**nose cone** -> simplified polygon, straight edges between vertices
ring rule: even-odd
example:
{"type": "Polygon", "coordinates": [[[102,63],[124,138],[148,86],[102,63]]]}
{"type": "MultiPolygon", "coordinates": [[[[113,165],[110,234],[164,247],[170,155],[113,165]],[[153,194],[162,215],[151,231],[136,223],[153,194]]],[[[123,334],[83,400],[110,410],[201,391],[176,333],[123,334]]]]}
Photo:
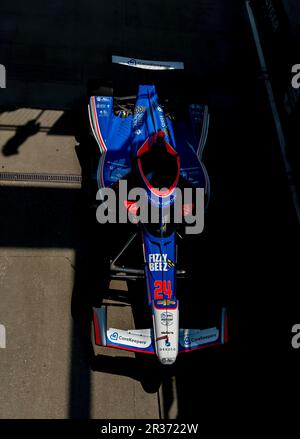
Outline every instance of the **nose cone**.
{"type": "Polygon", "coordinates": [[[172,365],[176,360],[178,352],[179,323],[179,318],[178,305],[177,303],[177,307],[172,309],[165,308],[159,309],[155,308],[154,310],[153,317],[154,321],[156,353],[159,360],[163,365],[172,365]]]}
{"type": "Polygon", "coordinates": [[[173,357],[158,357],[160,362],[164,365],[171,365],[175,363],[177,357],[175,356],[173,357]]]}

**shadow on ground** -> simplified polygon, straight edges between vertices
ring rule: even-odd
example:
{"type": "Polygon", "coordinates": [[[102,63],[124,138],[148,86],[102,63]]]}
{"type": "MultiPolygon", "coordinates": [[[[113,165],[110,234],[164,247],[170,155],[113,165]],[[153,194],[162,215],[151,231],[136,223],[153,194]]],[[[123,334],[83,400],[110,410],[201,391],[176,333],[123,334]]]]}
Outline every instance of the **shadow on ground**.
{"type": "Polygon", "coordinates": [[[30,137],[38,133],[39,132],[40,124],[35,121],[36,120],[31,120],[24,125],[17,127],[15,133],[13,137],[9,139],[2,149],[2,154],[5,156],[10,156],[15,155],[19,153],[19,149],[24,142],[30,137]]]}

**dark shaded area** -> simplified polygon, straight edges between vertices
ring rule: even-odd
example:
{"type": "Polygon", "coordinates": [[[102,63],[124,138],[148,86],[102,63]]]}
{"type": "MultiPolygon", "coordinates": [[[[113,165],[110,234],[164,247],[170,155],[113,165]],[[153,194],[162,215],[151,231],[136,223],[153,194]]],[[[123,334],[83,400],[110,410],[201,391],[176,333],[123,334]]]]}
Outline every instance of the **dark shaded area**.
{"type": "Polygon", "coordinates": [[[73,248],[76,250],[80,244],[80,216],[81,212],[80,195],[80,190],[72,188],[37,187],[15,186],[0,186],[0,193],[3,208],[0,217],[0,226],[1,230],[0,243],[1,247],[54,248],[73,248]]]}
{"type": "MultiPolygon", "coordinates": [[[[81,190],[72,188],[38,187],[0,186],[0,192],[2,211],[0,217],[0,224],[1,230],[0,247],[33,248],[73,248],[78,256],[81,252],[81,247],[85,244],[82,240],[81,215],[81,190]]],[[[89,418],[90,406],[90,365],[87,350],[90,341],[78,321],[74,320],[72,336],[70,341],[71,347],[70,370],[70,418],[76,418],[85,419],[89,418]]],[[[88,318],[87,308],[83,308],[80,313],[83,320],[88,318]]],[[[80,266],[77,262],[76,255],[75,276],[77,277],[80,266]]]]}
{"type": "Polygon", "coordinates": [[[41,108],[72,108],[85,94],[86,84],[89,80],[112,78],[112,68],[110,62],[112,54],[150,59],[181,60],[185,62],[190,79],[203,84],[203,92],[206,93],[208,83],[213,84],[224,83],[225,79],[232,81],[239,79],[238,71],[233,78],[230,67],[242,45],[239,38],[240,29],[243,25],[239,20],[241,2],[231,1],[226,3],[215,0],[208,2],[193,1],[185,4],[178,0],[162,2],[157,0],[147,0],[141,3],[137,0],[117,0],[112,3],[101,1],[93,1],[88,5],[83,1],[61,3],[57,0],[43,5],[36,0],[31,1],[30,9],[21,0],[10,3],[1,3],[0,26],[0,43],[1,62],[7,68],[7,88],[0,91],[3,105],[34,106],[41,108]]]}
{"type": "Polygon", "coordinates": [[[300,189],[300,166],[298,142],[298,130],[300,114],[300,91],[292,85],[292,79],[295,73],[292,73],[292,67],[298,63],[298,57],[300,38],[300,3],[294,0],[272,0],[272,2],[265,0],[251,0],[251,5],[255,15],[260,39],[268,70],[267,74],[271,82],[277,107],[279,112],[282,126],[286,143],[286,153],[292,169],[292,173],[293,183],[296,187],[298,194],[300,189]]]}
{"type": "MultiPolygon", "coordinates": [[[[81,218],[82,224],[82,246],[77,253],[76,262],[77,269],[72,299],[72,312],[75,328],[80,329],[85,351],[85,356],[88,360],[90,367],[95,371],[126,376],[133,378],[140,381],[145,391],[150,393],[157,392],[159,387],[161,378],[160,371],[160,366],[156,358],[151,355],[136,354],[134,358],[102,355],[94,353],[91,335],[91,322],[92,318],[91,311],[93,306],[100,307],[104,299],[118,297],[113,291],[109,291],[109,260],[116,256],[134,228],[132,225],[117,226],[113,224],[100,226],[96,221],[94,209],[87,209],[85,203],[81,218]]],[[[146,291],[143,282],[134,282],[128,282],[129,292],[122,292],[125,297],[125,303],[131,304],[136,328],[141,328],[151,327],[152,323],[146,300],[146,291]]],[[[135,246],[126,260],[133,266],[141,262],[141,255],[135,246]]],[[[71,417],[77,417],[77,410],[71,401],[71,417]]],[[[111,306],[126,306],[120,303],[111,306]]]]}
{"type": "Polygon", "coordinates": [[[64,135],[68,136],[73,135],[76,133],[76,128],[78,121],[76,117],[76,111],[78,107],[79,106],[75,106],[71,111],[67,111],[62,114],[62,115],[55,123],[50,129],[47,134],[50,135],[64,135]]]}

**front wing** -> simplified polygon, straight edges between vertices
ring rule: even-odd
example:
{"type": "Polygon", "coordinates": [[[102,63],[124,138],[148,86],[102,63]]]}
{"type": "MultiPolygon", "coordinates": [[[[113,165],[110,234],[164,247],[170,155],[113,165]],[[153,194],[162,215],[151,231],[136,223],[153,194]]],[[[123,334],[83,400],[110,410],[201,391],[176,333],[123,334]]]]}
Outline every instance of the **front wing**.
{"type": "MultiPolygon", "coordinates": [[[[154,333],[152,329],[139,329],[125,330],[113,328],[107,329],[107,307],[104,305],[99,308],[93,308],[93,320],[95,344],[99,346],[104,346],[112,348],[137,352],[141,352],[151,354],[155,354],[155,346],[154,333]]],[[[205,329],[179,329],[179,353],[195,351],[206,347],[224,344],[228,341],[228,331],[227,312],[226,308],[222,308],[221,313],[221,318],[218,326],[205,329]]]]}

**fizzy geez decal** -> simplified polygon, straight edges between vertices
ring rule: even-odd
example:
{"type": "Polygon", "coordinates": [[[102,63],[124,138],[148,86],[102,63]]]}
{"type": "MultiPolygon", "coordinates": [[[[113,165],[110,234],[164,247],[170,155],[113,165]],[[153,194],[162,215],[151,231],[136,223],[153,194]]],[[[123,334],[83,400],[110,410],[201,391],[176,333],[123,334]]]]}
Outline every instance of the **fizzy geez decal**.
{"type": "Polygon", "coordinates": [[[149,254],[149,270],[158,272],[161,271],[169,271],[167,270],[175,266],[175,264],[169,259],[167,254],[153,253],[154,254],[149,254]]]}

